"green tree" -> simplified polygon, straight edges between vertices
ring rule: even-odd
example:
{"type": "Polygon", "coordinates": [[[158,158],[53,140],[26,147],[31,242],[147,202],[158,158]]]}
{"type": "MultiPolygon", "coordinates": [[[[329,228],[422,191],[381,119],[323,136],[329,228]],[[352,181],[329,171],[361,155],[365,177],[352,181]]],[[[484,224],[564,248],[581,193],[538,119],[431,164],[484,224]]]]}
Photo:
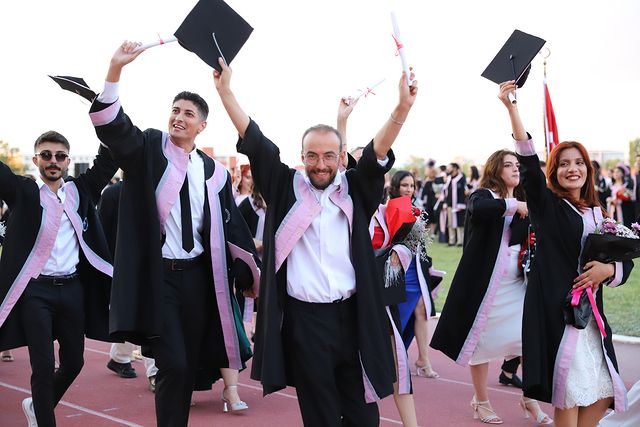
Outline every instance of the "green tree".
{"type": "Polygon", "coordinates": [[[426,162],[424,158],[417,156],[410,155],[408,161],[403,165],[403,169],[410,171],[417,174],[417,179],[422,179],[424,175],[426,162]]]}
{"type": "Polygon", "coordinates": [[[19,174],[24,174],[24,164],[20,152],[19,148],[11,147],[8,142],[0,140],[0,161],[8,166],[14,173],[19,174]]]}
{"type": "Polygon", "coordinates": [[[635,162],[636,155],[640,155],[640,138],[636,138],[630,141],[629,142],[629,163],[633,166],[635,162]]]}

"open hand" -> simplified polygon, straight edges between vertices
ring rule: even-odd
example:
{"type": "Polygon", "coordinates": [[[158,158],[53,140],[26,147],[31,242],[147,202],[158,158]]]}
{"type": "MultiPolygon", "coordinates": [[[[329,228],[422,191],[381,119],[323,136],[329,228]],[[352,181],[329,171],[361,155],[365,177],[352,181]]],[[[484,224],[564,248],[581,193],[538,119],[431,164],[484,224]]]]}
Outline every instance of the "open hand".
{"type": "Polygon", "coordinates": [[[598,289],[599,285],[604,281],[611,277],[615,274],[615,267],[611,264],[607,264],[596,261],[591,261],[585,264],[583,273],[574,279],[573,289],[584,289],[591,287],[594,291],[598,289]]]}

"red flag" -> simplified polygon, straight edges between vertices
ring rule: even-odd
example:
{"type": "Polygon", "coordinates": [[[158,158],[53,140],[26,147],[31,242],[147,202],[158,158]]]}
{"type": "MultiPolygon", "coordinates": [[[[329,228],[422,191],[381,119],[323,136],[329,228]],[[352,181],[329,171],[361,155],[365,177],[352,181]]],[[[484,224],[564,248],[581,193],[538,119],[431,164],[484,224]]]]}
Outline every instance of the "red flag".
{"type": "Polygon", "coordinates": [[[554,112],[548,89],[547,84],[545,78],[544,85],[544,95],[545,99],[544,108],[544,121],[545,135],[546,151],[547,155],[551,152],[554,147],[559,144],[558,131],[554,112]]]}

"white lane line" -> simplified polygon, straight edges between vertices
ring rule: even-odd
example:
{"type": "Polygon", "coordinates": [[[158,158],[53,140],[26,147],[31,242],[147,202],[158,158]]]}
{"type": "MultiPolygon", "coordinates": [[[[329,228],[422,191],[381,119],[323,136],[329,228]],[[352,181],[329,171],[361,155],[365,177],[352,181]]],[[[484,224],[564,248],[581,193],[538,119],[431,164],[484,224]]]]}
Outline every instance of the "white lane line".
{"type": "MultiPolygon", "coordinates": [[[[104,414],[100,412],[96,411],[68,402],[60,400],[59,404],[74,409],[105,419],[130,427],[142,427],[144,426],[131,422],[112,416],[104,414]]],[[[0,381],[0,386],[16,391],[22,392],[30,396],[30,390],[17,386],[0,381]]]]}
{"type": "MultiPolygon", "coordinates": [[[[244,383],[238,382],[238,385],[255,390],[262,391],[262,387],[244,383]]],[[[297,396],[289,394],[282,392],[275,392],[273,394],[292,399],[297,400],[297,396]]],[[[402,422],[397,420],[391,419],[384,417],[380,417],[380,420],[395,424],[402,425],[402,422]]],[[[87,347],[85,347],[85,350],[100,354],[109,355],[109,352],[107,352],[87,347]]]]}
{"type": "Polygon", "coordinates": [[[103,351],[95,349],[94,349],[87,347],[85,347],[85,350],[88,351],[92,352],[109,356],[110,354],[111,353],[103,351]]]}

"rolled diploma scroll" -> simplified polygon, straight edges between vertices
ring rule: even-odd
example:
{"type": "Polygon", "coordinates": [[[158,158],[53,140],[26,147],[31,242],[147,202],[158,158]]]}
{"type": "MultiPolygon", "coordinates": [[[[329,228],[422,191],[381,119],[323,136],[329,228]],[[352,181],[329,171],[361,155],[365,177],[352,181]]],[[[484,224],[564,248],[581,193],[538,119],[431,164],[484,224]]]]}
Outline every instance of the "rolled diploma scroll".
{"type": "Polygon", "coordinates": [[[512,104],[517,104],[517,99],[515,94],[515,90],[514,92],[509,92],[508,94],[508,98],[512,104]]]}
{"type": "Polygon", "coordinates": [[[136,50],[146,49],[160,45],[161,45],[177,41],[177,39],[175,36],[171,36],[165,39],[159,37],[158,39],[152,42],[146,43],[139,46],[136,50]]]}
{"type": "Polygon", "coordinates": [[[369,87],[367,87],[365,91],[359,90],[357,94],[356,95],[349,98],[350,99],[350,103],[353,102],[357,101],[362,96],[372,92],[373,89],[378,86],[386,80],[384,78],[379,81],[373,85],[369,87]]]}
{"type": "Polygon", "coordinates": [[[398,48],[398,53],[400,57],[403,69],[405,71],[407,78],[407,84],[411,86],[410,71],[409,66],[406,58],[404,46],[401,41],[400,33],[396,18],[394,13],[392,10],[391,14],[391,18],[395,40],[398,48]]]}

